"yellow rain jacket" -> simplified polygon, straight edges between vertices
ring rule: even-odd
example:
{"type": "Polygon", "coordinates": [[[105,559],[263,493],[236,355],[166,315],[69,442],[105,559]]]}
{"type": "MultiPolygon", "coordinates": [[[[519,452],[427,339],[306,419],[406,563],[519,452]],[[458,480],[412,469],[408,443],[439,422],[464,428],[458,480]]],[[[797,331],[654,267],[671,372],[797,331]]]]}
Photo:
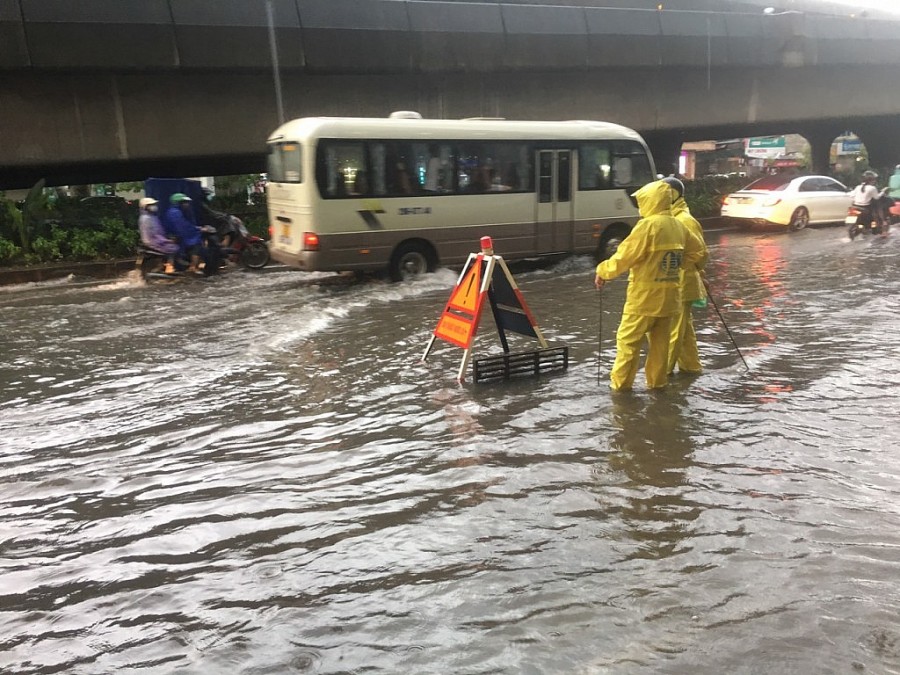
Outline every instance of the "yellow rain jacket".
{"type": "Polygon", "coordinates": [[[695,266],[702,258],[704,245],[671,214],[673,192],[667,184],[661,181],[655,181],[644,186],[635,193],[641,218],[613,256],[596,267],[596,274],[607,281],[630,269],[629,282],[623,314],[658,317],[678,315],[682,310],[681,275],[685,262],[695,266]]]}
{"type": "Polygon", "coordinates": [[[706,297],[705,289],[699,272],[705,265],[708,259],[708,250],[704,240],[702,226],[691,214],[683,197],[678,196],[672,206],[672,214],[693,234],[697,237],[702,245],[702,257],[695,263],[685,261],[683,274],[682,289],[682,301],[686,303],[702,299],[706,297]]]}

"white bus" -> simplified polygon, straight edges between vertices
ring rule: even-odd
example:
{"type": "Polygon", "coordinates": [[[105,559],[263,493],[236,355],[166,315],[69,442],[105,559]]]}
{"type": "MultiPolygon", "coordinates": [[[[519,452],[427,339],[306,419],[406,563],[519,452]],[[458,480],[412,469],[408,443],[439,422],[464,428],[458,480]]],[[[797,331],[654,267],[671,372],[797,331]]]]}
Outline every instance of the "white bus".
{"type": "Polygon", "coordinates": [[[529,122],[492,119],[433,120],[409,112],[392,114],[390,118],[302,118],[285,123],[269,137],[267,194],[272,258],[307,271],[387,270],[395,281],[443,266],[463,265],[469,253],[478,250],[481,236],[491,235],[496,253],[509,260],[556,254],[590,253],[601,259],[609,256],[639,218],[631,192],[655,178],[654,165],[647,146],[638,133],[621,125],[592,121],[529,122]]]}

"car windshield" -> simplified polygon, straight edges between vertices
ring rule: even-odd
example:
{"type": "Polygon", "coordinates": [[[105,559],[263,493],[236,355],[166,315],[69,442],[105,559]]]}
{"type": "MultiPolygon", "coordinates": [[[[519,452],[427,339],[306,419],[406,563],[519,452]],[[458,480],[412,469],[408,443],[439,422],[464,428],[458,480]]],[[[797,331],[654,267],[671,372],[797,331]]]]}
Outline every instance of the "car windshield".
{"type": "Polygon", "coordinates": [[[741,189],[746,190],[779,191],[786,189],[789,184],[796,176],[774,175],[762,177],[741,189]]]}

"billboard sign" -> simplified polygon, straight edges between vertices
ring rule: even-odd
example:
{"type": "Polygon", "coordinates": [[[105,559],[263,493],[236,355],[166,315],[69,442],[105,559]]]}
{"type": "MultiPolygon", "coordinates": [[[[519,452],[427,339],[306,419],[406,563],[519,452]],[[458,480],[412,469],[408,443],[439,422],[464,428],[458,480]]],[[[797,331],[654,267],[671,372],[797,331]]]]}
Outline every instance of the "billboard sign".
{"type": "Polygon", "coordinates": [[[750,158],[773,159],[781,157],[785,154],[785,136],[777,136],[775,137],[765,137],[747,138],[745,146],[745,155],[750,158]]]}
{"type": "Polygon", "coordinates": [[[862,143],[860,139],[848,139],[844,138],[837,142],[837,155],[858,155],[862,150],[862,143]]]}

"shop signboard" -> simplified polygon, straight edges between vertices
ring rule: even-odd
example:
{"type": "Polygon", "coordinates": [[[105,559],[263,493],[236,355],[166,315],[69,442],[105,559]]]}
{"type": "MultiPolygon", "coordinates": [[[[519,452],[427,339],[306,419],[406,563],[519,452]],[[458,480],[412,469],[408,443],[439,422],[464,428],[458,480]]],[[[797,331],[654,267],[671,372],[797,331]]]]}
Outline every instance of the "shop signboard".
{"type": "Polygon", "coordinates": [[[777,136],[775,137],[763,137],[747,138],[745,148],[745,155],[750,158],[773,159],[784,156],[786,149],[785,136],[777,136]]]}

